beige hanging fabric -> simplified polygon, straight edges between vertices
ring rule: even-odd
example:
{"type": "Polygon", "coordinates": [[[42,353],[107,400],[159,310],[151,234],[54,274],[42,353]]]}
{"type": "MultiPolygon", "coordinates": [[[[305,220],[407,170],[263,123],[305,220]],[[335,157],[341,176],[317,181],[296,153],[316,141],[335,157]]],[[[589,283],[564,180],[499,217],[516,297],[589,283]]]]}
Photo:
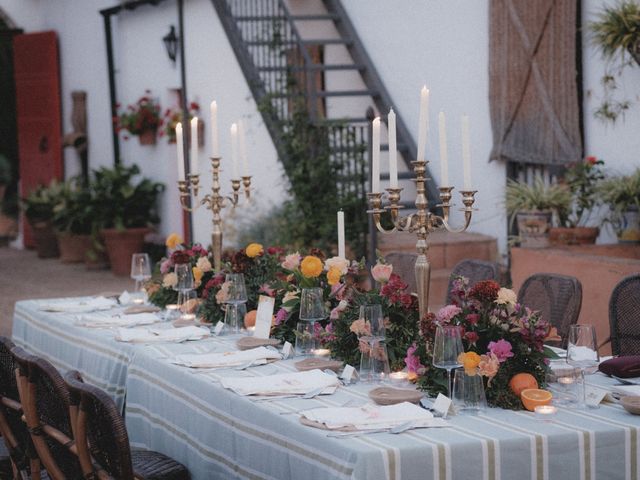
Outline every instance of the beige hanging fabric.
{"type": "Polygon", "coordinates": [[[577,0],[490,0],[490,56],[489,65],[490,87],[490,108],[493,136],[493,148],[489,159],[521,163],[555,165],[579,161],[582,156],[582,148],[576,75],[576,24],[577,0]]]}

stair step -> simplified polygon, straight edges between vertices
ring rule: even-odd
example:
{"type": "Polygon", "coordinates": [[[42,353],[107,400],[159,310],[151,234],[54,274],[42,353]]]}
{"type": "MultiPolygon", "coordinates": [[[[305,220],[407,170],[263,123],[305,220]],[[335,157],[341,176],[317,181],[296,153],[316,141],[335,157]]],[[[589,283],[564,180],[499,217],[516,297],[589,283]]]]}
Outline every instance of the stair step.
{"type": "Polygon", "coordinates": [[[291,15],[290,18],[295,21],[308,21],[329,20],[339,20],[339,15],[335,14],[309,14],[307,15],[291,15]]]}
{"type": "MultiPolygon", "coordinates": [[[[353,43],[351,39],[310,39],[306,40],[301,40],[300,43],[306,46],[321,45],[349,45],[353,43]]],[[[279,41],[277,43],[272,40],[245,40],[244,43],[248,46],[296,46],[299,42],[295,40],[279,41]]]]}
{"type": "MultiPolygon", "coordinates": [[[[282,15],[240,15],[232,17],[239,22],[261,22],[286,21],[287,17],[282,15]]],[[[316,14],[314,15],[311,14],[307,15],[292,15],[288,17],[293,21],[328,21],[339,20],[339,16],[336,14],[316,14]]]]}
{"type": "Polygon", "coordinates": [[[346,38],[339,38],[335,39],[303,39],[302,42],[305,45],[349,45],[353,43],[352,39],[346,38]]]}
{"type": "Polygon", "coordinates": [[[366,70],[365,66],[361,64],[335,64],[331,65],[319,64],[315,64],[307,66],[281,66],[259,67],[258,71],[272,72],[283,71],[303,71],[307,70],[330,71],[353,70],[366,70]]]}
{"type": "MultiPolygon", "coordinates": [[[[314,94],[317,97],[335,97],[358,96],[376,96],[378,93],[374,90],[348,90],[346,91],[319,91],[314,94]]],[[[269,96],[273,98],[282,98],[300,96],[307,96],[311,97],[311,94],[305,95],[302,93],[289,93],[276,92],[272,93],[269,93],[269,96]]]]}

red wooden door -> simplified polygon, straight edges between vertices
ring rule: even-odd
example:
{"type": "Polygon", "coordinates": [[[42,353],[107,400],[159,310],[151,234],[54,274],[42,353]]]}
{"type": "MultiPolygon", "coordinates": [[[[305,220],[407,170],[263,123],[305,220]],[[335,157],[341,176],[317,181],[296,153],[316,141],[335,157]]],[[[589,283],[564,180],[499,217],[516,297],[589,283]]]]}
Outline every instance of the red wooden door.
{"type": "MultiPolygon", "coordinates": [[[[55,31],[16,35],[13,40],[19,156],[19,168],[21,187],[21,196],[25,196],[39,184],[48,184],[52,178],[63,179],[63,169],[61,110],[59,64],[57,37],[55,31]]],[[[24,241],[26,246],[33,247],[33,242],[30,229],[24,221],[24,241]]]]}

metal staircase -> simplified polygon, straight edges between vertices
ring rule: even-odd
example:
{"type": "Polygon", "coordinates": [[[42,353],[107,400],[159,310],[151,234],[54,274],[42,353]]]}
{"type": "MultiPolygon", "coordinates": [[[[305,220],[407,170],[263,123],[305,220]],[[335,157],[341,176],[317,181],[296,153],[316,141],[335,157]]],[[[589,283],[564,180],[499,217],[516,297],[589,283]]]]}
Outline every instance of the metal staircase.
{"type": "MultiPolygon", "coordinates": [[[[366,236],[365,195],[369,190],[368,166],[369,130],[373,106],[384,122],[392,103],[391,98],[339,0],[290,1],[291,8],[307,10],[300,13],[291,10],[285,0],[212,0],[213,4],[260,110],[286,171],[288,167],[287,139],[294,127],[296,106],[303,105],[309,121],[322,130],[333,163],[338,166],[336,184],[339,198],[358,198],[358,203],[345,207],[354,209],[353,215],[364,220],[359,226],[362,235],[366,236]],[[313,34],[319,31],[322,38],[313,38],[313,34]],[[310,5],[315,9],[308,12],[310,5]]],[[[401,116],[396,111],[398,152],[406,168],[400,168],[399,176],[403,186],[410,192],[414,191],[413,185],[406,180],[412,178],[410,161],[416,158],[416,146],[401,116]]],[[[438,197],[435,185],[429,184],[428,192],[430,204],[435,205],[438,197]]],[[[382,150],[388,150],[388,145],[383,145],[382,150]]],[[[405,197],[414,198],[409,193],[405,197]]]]}

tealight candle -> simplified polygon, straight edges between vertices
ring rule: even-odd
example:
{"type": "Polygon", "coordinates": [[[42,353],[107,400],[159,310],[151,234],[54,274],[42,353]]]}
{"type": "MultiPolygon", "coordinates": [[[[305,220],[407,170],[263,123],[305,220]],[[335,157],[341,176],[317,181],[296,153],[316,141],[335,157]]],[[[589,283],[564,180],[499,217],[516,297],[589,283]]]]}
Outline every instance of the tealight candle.
{"type": "Polygon", "coordinates": [[[326,357],[330,356],[330,350],[328,349],[318,348],[320,349],[316,349],[312,350],[312,354],[317,357],[326,357]]]}
{"type": "Polygon", "coordinates": [[[544,421],[551,421],[553,417],[557,412],[557,407],[550,405],[542,405],[535,407],[534,411],[536,417],[544,421]]]}
{"type": "Polygon", "coordinates": [[[134,298],[133,300],[132,298],[132,303],[138,305],[140,305],[144,303],[144,299],[142,298],[134,298]]]}
{"type": "Polygon", "coordinates": [[[564,386],[568,386],[574,383],[575,381],[573,377],[559,377],[557,380],[558,383],[563,385],[564,386]]]}
{"type": "Polygon", "coordinates": [[[191,313],[185,313],[181,315],[180,318],[183,321],[191,321],[195,320],[196,316],[195,314],[191,313]]]}
{"type": "Polygon", "coordinates": [[[250,327],[246,327],[246,330],[249,332],[254,332],[255,330],[255,326],[248,326],[250,327]]]}
{"type": "Polygon", "coordinates": [[[178,310],[178,305],[176,304],[167,304],[165,308],[166,308],[167,311],[173,312],[178,310]]]}
{"type": "Polygon", "coordinates": [[[389,374],[389,378],[394,382],[401,383],[407,381],[408,377],[408,373],[404,371],[400,371],[396,372],[393,372],[389,374]]]}

